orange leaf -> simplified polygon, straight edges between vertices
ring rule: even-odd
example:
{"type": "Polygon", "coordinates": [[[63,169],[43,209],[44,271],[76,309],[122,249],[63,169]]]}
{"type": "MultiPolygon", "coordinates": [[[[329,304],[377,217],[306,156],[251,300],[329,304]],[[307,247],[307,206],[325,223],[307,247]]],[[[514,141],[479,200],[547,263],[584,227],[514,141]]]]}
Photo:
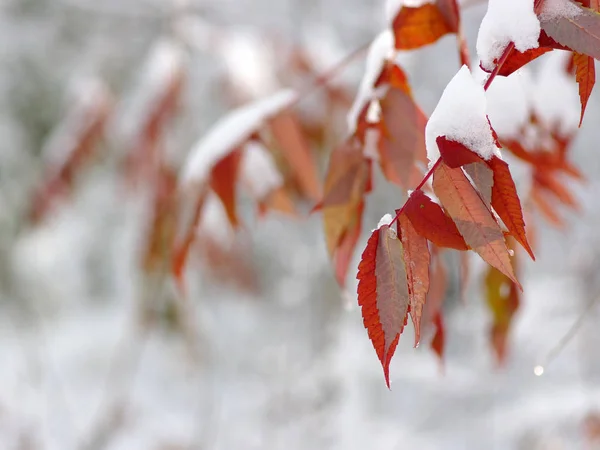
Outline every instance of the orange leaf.
{"type": "Polygon", "coordinates": [[[416,49],[434,42],[446,34],[456,31],[450,27],[438,6],[434,4],[427,3],[419,7],[413,7],[403,6],[393,22],[392,26],[395,38],[395,49],[408,50],[416,49]]]}
{"type": "Polygon", "coordinates": [[[321,186],[317,172],[315,163],[308,144],[304,137],[300,126],[296,118],[291,111],[285,110],[270,119],[269,124],[274,137],[278,143],[282,152],[292,169],[296,179],[305,195],[312,200],[316,200],[320,198],[321,194],[321,186]]]}
{"type": "Polygon", "coordinates": [[[489,264],[497,268],[517,283],[518,282],[514,274],[502,231],[490,211],[477,193],[460,168],[452,169],[442,162],[434,172],[433,185],[434,191],[454,221],[465,242],[489,264]]]}
{"type": "Polygon", "coordinates": [[[507,339],[510,325],[513,317],[520,303],[520,295],[516,285],[507,277],[493,267],[489,267],[485,280],[487,304],[492,313],[493,323],[490,332],[490,339],[498,360],[501,364],[505,359],[506,353],[507,339]]]}
{"type": "Polygon", "coordinates": [[[221,200],[226,211],[229,220],[233,227],[237,227],[239,223],[236,204],[236,187],[241,159],[241,153],[240,149],[236,149],[217,162],[212,169],[210,177],[210,186],[221,200]]]}
{"type": "Polygon", "coordinates": [[[447,216],[439,205],[435,203],[425,194],[420,189],[412,193],[405,205],[403,211],[411,222],[418,234],[440,247],[445,247],[460,250],[468,250],[466,243],[451,218],[447,216]]]}
{"type": "Polygon", "coordinates": [[[510,232],[529,254],[534,261],[535,257],[527,239],[521,204],[517,193],[515,184],[509,170],[508,164],[495,156],[490,159],[488,165],[493,171],[492,204],[493,207],[510,232]]]}
{"type": "Polygon", "coordinates": [[[387,224],[373,232],[362,255],[357,274],[358,284],[358,302],[362,309],[363,322],[383,368],[387,386],[390,387],[389,376],[389,365],[399,339],[405,325],[409,308],[409,301],[402,245],[395,233],[387,224]]]}
{"type": "Polygon", "coordinates": [[[587,104],[595,83],[595,62],[593,58],[586,55],[575,52],[573,54],[573,58],[576,70],[576,78],[579,88],[579,93],[581,104],[581,113],[579,125],[580,127],[583,120],[584,114],[587,104]]]}
{"type": "Polygon", "coordinates": [[[410,307],[410,313],[413,323],[415,331],[415,347],[418,346],[420,339],[420,329],[421,319],[429,287],[429,273],[430,255],[427,240],[418,234],[409,219],[405,214],[401,214],[398,219],[398,224],[401,231],[401,240],[404,250],[404,262],[406,269],[410,307]]]}
{"type": "Polygon", "coordinates": [[[537,207],[541,213],[548,221],[554,225],[559,228],[563,228],[565,224],[562,218],[558,214],[555,210],[553,205],[549,201],[539,187],[533,186],[535,187],[531,190],[530,197],[532,201],[537,207]]]}

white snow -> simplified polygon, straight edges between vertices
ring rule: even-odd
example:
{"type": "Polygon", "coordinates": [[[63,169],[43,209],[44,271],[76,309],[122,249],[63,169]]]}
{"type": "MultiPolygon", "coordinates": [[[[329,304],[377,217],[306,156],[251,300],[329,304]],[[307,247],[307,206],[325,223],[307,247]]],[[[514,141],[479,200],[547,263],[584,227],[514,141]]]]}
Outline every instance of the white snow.
{"type": "Polygon", "coordinates": [[[577,84],[571,75],[567,73],[566,68],[570,56],[570,52],[559,50],[555,50],[549,54],[545,56],[540,67],[533,92],[533,105],[535,113],[545,127],[550,130],[557,130],[562,135],[569,135],[577,129],[580,117],[580,103],[577,84]]]}
{"type": "MultiPolygon", "coordinates": [[[[389,225],[392,222],[393,218],[391,214],[387,213],[379,220],[377,227],[375,228],[378,229],[385,225],[389,225]]],[[[374,231],[376,230],[371,230],[374,231]]]]}
{"type": "Polygon", "coordinates": [[[477,52],[482,65],[487,70],[492,70],[494,66],[494,60],[498,59],[508,44],[513,41],[516,49],[521,52],[538,47],[538,39],[540,32],[540,24],[533,7],[533,0],[490,0],[488,4],[488,10],[481,23],[477,40],[477,52]]]}
{"type": "Polygon", "coordinates": [[[435,139],[440,136],[444,136],[448,139],[461,143],[484,159],[489,159],[494,155],[499,155],[499,150],[496,146],[486,116],[486,97],[482,86],[476,82],[467,66],[463,65],[446,87],[439,101],[426,126],[426,143],[428,158],[432,164],[441,156],[435,139]]]}
{"type": "Polygon", "coordinates": [[[530,93],[533,88],[531,75],[526,67],[524,67],[507,77],[496,77],[486,93],[487,103],[487,112],[490,120],[495,130],[500,138],[511,139],[517,139],[524,126],[529,122],[531,107],[531,99],[530,93]]]}
{"type": "Polygon", "coordinates": [[[273,49],[269,47],[269,41],[258,35],[254,31],[229,31],[219,43],[216,49],[218,54],[222,57],[229,77],[235,89],[253,99],[262,97],[273,93],[279,86],[275,72],[277,66],[273,49]]]}
{"type": "Polygon", "coordinates": [[[117,119],[117,124],[120,136],[126,140],[134,139],[139,133],[140,129],[155,106],[162,98],[170,87],[181,74],[188,62],[188,56],[186,51],[180,43],[174,39],[162,37],[151,47],[147,58],[140,70],[131,95],[125,99],[124,104],[120,109],[117,119]]]}
{"type": "Polygon", "coordinates": [[[51,167],[60,167],[66,162],[76,148],[83,134],[98,120],[107,113],[110,106],[111,98],[108,88],[101,80],[94,78],[86,78],[75,82],[68,96],[67,104],[72,105],[65,118],[52,132],[42,148],[42,154],[47,165],[51,167]]]}
{"type": "Polygon", "coordinates": [[[259,200],[263,199],[271,192],[279,187],[283,184],[283,177],[277,168],[274,160],[271,154],[261,143],[254,141],[250,141],[245,145],[243,157],[242,161],[241,174],[242,179],[254,196],[259,200]]]}
{"type": "Polygon", "coordinates": [[[356,97],[347,117],[348,128],[351,133],[355,131],[359,114],[366,104],[376,98],[376,93],[374,88],[374,84],[382,69],[384,62],[389,59],[393,59],[395,54],[393,32],[387,28],[375,38],[371,45],[367,56],[365,72],[363,77],[356,97]]]}
{"type": "Polygon", "coordinates": [[[540,15],[540,20],[543,22],[551,21],[562,17],[573,18],[581,13],[581,9],[569,0],[545,0],[543,3],[540,15]]]}
{"type": "Polygon", "coordinates": [[[434,3],[436,0],[386,0],[385,9],[386,19],[389,24],[391,24],[403,6],[415,8],[423,5],[429,3],[434,3]]]}
{"type": "Polygon", "coordinates": [[[296,92],[292,90],[281,90],[273,95],[245,105],[233,111],[219,120],[198,142],[191,151],[183,168],[181,180],[182,184],[195,183],[201,183],[205,181],[215,163],[241,145],[267,120],[292,104],[297,98],[296,92]]]}

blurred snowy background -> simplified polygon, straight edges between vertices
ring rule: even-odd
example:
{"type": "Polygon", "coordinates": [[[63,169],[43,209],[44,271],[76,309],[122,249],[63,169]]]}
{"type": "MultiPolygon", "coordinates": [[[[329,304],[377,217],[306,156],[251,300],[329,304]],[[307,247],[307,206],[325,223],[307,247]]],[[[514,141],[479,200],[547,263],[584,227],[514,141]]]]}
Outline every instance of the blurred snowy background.
{"type": "MultiPolygon", "coordinates": [[[[340,293],[328,261],[319,215],[294,220],[273,213],[258,222],[250,208],[243,209],[245,251],[257,276],[252,286],[232,286],[205,273],[199,261],[189,263],[189,301],[179,304],[173,287],[142,275],[139,268],[139,241],[147,216],[143,195],[126,195],[116,165],[123,152],[123,143],[143,112],[134,106],[153,90],[147,62],[158,46],[176,41],[187,69],[181,104],[166,137],[166,148],[175,166],[181,163],[195,142],[230,108],[285,87],[301,87],[310,81],[285,70],[290,49],[302,48],[321,72],[374,38],[385,25],[384,3],[355,0],[178,0],[4,0],[0,1],[0,411],[0,449],[220,449],[581,449],[594,446],[587,435],[600,433],[593,416],[600,413],[600,314],[598,309],[600,257],[598,180],[600,167],[596,121],[600,118],[599,95],[593,95],[572,156],[590,182],[576,189],[584,211],[569,217],[565,230],[553,229],[537,217],[537,263],[523,260],[524,301],[513,324],[507,365],[498,369],[487,339],[490,318],[484,301],[478,259],[465,304],[460,303],[457,280],[452,280],[445,305],[448,337],[444,369],[426,344],[413,351],[411,329],[401,341],[391,368],[392,391],[386,389],[380,365],[368,339],[353,295],[340,293]],[[116,138],[102,140],[97,158],[78,175],[73,194],[37,225],[27,219],[31,198],[52,155],[51,136],[73,105],[73,95],[82,90],[116,106],[108,127],[116,138]],[[584,311],[585,316],[574,336],[538,377],[534,372],[584,311]],[[173,303],[186,312],[175,316],[170,309],[173,303]]],[[[458,66],[454,37],[447,36],[434,45],[403,58],[418,100],[429,114],[458,66]]],[[[366,212],[365,229],[370,231],[382,215],[401,205],[403,196],[379,176],[366,212]]],[[[472,51],[486,4],[477,4],[463,11],[466,35],[472,51]]],[[[364,68],[364,61],[358,57],[335,79],[354,96],[364,68]]],[[[311,97],[299,106],[321,116],[311,97]]],[[[331,147],[316,149],[323,169],[331,147]]],[[[355,264],[349,277],[349,291],[353,293],[355,264]]],[[[335,112],[343,125],[345,111],[335,112]]]]}

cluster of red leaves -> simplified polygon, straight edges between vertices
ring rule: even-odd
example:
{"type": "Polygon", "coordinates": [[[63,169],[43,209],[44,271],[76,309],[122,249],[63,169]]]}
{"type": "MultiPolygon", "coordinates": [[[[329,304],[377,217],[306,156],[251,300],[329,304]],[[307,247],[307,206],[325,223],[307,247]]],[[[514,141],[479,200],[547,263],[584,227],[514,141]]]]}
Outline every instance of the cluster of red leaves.
{"type": "MultiPolygon", "coordinates": [[[[515,252],[507,246],[507,237],[515,240],[534,258],[526,233],[522,206],[507,163],[495,155],[485,161],[471,148],[442,136],[436,137],[440,156],[418,184],[410,179],[421,151],[422,128],[413,125],[408,133],[405,124],[415,122],[398,96],[390,96],[389,92],[411,93],[400,69],[389,62],[377,82],[391,85],[379,100],[382,121],[374,124],[365,121],[367,105],[359,118],[357,130],[344,147],[353,146],[356,161],[372,152],[366,133],[376,128],[378,132],[376,147],[383,172],[387,178],[402,186],[418,185],[390,223],[374,230],[362,255],[358,271],[358,302],[362,309],[364,324],[383,367],[386,382],[389,387],[389,365],[399,338],[410,314],[415,330],[415,345],[420,340],[422,311],[434,311],[425,318],[435,331],[431,345],[439,355],[443,352],[444,331],[440,305],[444,295],[436,292],[438,305],[427,307],[432,287],[432,256],[444,248],[462,251],[473,250],[491,266],[485,280],[487,299],[493,318],[490,340],[500,362],[505,358],[508,331],[512,317],[518,306],[520,286],[511,257],[515,252]],[[433,178],[432,188],[440,203],[435,203],[426,192],[428,178],[433,178]]],[[[508,75],[535,58],[554,49],[573,51],[573,72],[579,85],[583,113],[594,82],[594,60],[600,48],[595,30],[600,29],[600,15],[589,8],[589,1],[574,18],[560,18],[541,22],[540,48],[523,53],[516,52],[512,43],[508,45],[485,84],[486,90],[497,75],[508,75]]],[[[566,138],[551,130],[543,130],[551,136],[552,148],[528,148],[518,139],[500,143],[490,124],[490,132],[499,148],[503,146],[533,169],[531,200],[552,222],[561,223],[547,197],[571,207],[577,207],[574,197],[557,178],[562,173],[580,180],[582,175],[568,162],[566,156],[572,136],[566,138]]],[[[393,23],[397,48],[413,48],[433,42],[449,30],[443,26],[444,8],[438,2],[418,8],[402,7],[393,23]]],[[[357,237],[360,218],[367,189],[356,189],[354,197],[326,187],[324,204],[332,203],[331,197],[353,199],[353,215],[348,208],[345,218],[324,216],[326,233],[338,280],[345,279],[339,269],[348,267],[335,258],[349,255],[346,233],[357,237]]],[[[340,168],[331,163],[328,175],[343,179],[340,168]]],[[[535,9],[539,15],[544,0],[536,0],[535,9]]],[[[540,128],[541,124],[532,117],[531,126],[540,128]]],[[[420,115],[416,122],[422,123],[420,115]]]]}

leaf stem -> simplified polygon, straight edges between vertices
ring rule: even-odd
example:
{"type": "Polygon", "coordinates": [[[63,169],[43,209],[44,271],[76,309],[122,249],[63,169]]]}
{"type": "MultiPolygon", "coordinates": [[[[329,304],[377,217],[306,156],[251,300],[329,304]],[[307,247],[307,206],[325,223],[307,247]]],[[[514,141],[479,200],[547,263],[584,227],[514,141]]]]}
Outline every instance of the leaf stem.
{"type": "MultiPolygon", "coordinates": [[[[484,86],[484,90],[487,91],[491,84],[514,49],[514,43],[510,42],[505,49],[493,70],[490,74],[484,86]]],[[[436,169],[441,164],[442,160],[441,155],[431,167],[417,186],[414,191],[420,190],[431,177],[436,169]]],[[[388,226],[392,226],[398,219],[406,207],[408,200],[407,200],[397,213],[388,226]]],[[[538,8],[541,3],[541,0],[536,0],[535,7],[538,8]]]]}

